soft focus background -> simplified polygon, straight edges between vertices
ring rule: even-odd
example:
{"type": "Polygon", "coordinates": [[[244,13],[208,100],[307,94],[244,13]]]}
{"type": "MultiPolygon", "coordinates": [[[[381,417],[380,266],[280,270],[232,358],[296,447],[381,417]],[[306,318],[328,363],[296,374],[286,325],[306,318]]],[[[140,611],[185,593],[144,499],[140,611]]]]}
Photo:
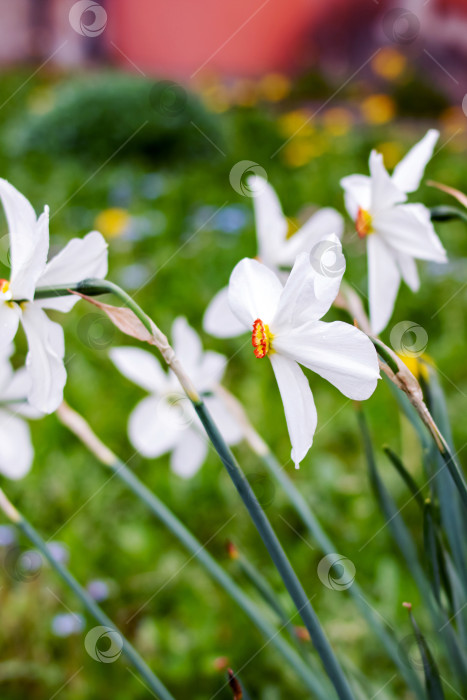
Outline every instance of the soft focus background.
{"type": "MultiPolygon", "coordinates": [[[[356,172],[367,173],[369,149],[379,148],[389,169],[429,127],[439,128],[442,136],[426,177],[467,190],[467,9],[464,0],[451,1],[253,0],[221,3],[210,0],[74,2],[62,0],[0,0],[0,173],[28,197],[38,211],[50,204],[52,249],[96,227],[108,238],[110,252],[110,278],[126,288],[167,333],[175,316],[183,314],[200,333],[204,309],[241,257],[256,254],[252,204],[241,184],[228,180],[234,163],[248,159],[264,168],[293,224],[303,221],[317,206],[332,205],[344,214],[339,178],[356,172]]],[[[253,628],[245,616],[157,522],[51,416],[32,425],[36,456],[32,472],[21,482],[4,484],[12,499],[55,546],[82,584],[100,585],[104,607],[178,698],[207,699],[222,688],[226,663],[239,669],[253,697],[268,700],[305,697],[299,684],[253,628]]],[[[317,376],[310,377],[320,417],[314,446],[297,474],[289,460],[290,447],[282,407],[269,363],[253,363],[251,349],[239,340],[219,341],[203,335],[204,346],[231,356],[226,381],[335,540],[341,554],[353,560],[359,582],[402,640],[411,633],[402,601],[417,603],[417,593],[386,528],[368,543],[384,522],[370,490],[353,405],[317,376]]],[[[272,581],[289,610],[289,602],[229,480],[213,453],[196,477],[187,482],[170,473],[167,457],[147,462],[135,455],[126,437],[126,418],[143,393],[120,376],[108,359],[109,347],[128,342],[92,308],[81,304],[63,319],[67,337],[68,401],[90,421],[97,432],[180,517],[263,606],[226,553],[225,542],[230,538],[272,581]]],[[[85,627],[68,614],[84,612],[47,566],[25,575],[10,557],[13,533],[2,524],[0,531],[0,697],[7,699],[146,698],[147,692],[121,662],[99,665],[84,650],[85,627]]],[[[403,285],[394,316],[382,339],[389,343],[391,326],[406,319],[421,325],[428,335],[426,351],[438,368],[448,402],[459,460],[465,464],[467,379],[465,349],[467,231],[463,223],[436,225],[451,260],[447,266],[421,265],[422,291],[415,296],[403,285]]],[[[345,592],[327,590],[316,574],[321,555],[282,495],[244,445],[236,451],[336,647],[373,681],[379,698],[410,698],[345,592]]],[[[385,480],[401,507],[408,497],[380,449],[386,442],[403,456],[415,477],[421,476],[420,449],[410,426],[400,418],[388,387],[383,382],[366,407],[385,480]]],[[[367,285],[365,251],[348,219],[344,243],[349,279],[363,295],[367,285]]],[[[454,203],[447,196],[424,184],[416,198],[429,205],[454,203]]],[[[0,231],[0,277],[7,276],[8,240],[3,216],[0,231]]],[[[402,511],[408,525],[419,539],[421,522],[412,502],[402,511]]],[[[436,651],[436,639],[421,608],[418,617],[436,651]]],[[[20,338],[15,362],[22,365],[25,350],[20,338]]],[[[333,309],[327,319],[346,317],[333,309]]],[[[216,697],[230,698],[225,687],[216,697]]]]}

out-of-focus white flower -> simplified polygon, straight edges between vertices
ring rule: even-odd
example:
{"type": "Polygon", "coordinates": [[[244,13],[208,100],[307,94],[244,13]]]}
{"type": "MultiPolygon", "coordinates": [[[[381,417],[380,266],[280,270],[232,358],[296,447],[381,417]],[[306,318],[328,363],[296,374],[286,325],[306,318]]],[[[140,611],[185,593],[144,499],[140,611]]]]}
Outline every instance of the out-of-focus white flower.
{"type": "MultiPolygon", "coordinates": [[[[255,260],[245,258],[233,269],[229,285],[229,302],[232,310],[244,330],[252,332],[253,355],[260,359],[269,357],[277,380],[282,399],[292,447],[291,457],[297,468],[311,447],[317,422],[317,415],[313,397],[308,381],[299,365],[312,370],[333,384],[346,396],[355,400],[367,399],[375,390],[379,374],[378,360],[373,344],[365,334],[350,324],[337,321],[330,323],[319,321],[333,303],[339,289],[343,271],[324,274],[311,264],[309,253],[300,253],[284,287],[271,269],[255,260]]],[[[340,247],[339,241],[330,237],[334,245],[340,247]]]]}
{"type": "Polygon", "coordinates": [[[370,156],[370,176],[352,175],[340,180],[345,193],[346,208],[354,221],[358,235],[367,239],[370,320],[374,334],[380,333],[386,326],[392,314],[401,279],[414,291],[419,290],[419,281],[415,259],[428,260],[441,263],[447,262],[446,253],[434,229],[428,208],[421,204],[407,204],[407,194],[413,192],[418,188],[426,166],[432,155],[434,147],[439,137],[439,132],[433,129],[428,131],[424,138],[414,146],[395,168],[391,177],[384,166],[382,155],[373,150],[370,156]]]}
{"type": "Polygon", "coordinates": [[[0,347],[8,346],[15,337],[20,321],[27,336],[29,350],[26,361],[26,368],[31,380],[27,397],[31,405],[45,413],[53,412],[61,404],[66,377],[64,362],[64,334],[60,325],[51,321],[43,310],[50,309],[66,312],[70,310],[79,299],[75,296],[58,297],[33,301],[37,287],[53,287],[76,283],[88,278],[104,278],[107,273],[107,244],[99,232],[93,231],[83,238],[71,240],[61,252],[48,262],[49,243],[48,208],[37,218],[33,208],[27,199],[8,182],[0,178],[0,194],[8,223],[10,242],[11,271],[9,280],[0,279],[0,347]]]}
{"type": "MultiPolygon", "coordinates": [[[[298,254],[302,252],[311,252],[323,238],[332,234],[341,239],[344,227],[343,217],[333,208],[323,208],[312,215],[299,230],[289,236],[289,222],[283,213],[277,194],[270,184],[260,176],[253,176],[248,179],[248,185],[254,204],[259,260],[284,279],[287,275],[282,272],[283,268],[291,268],[298,254]]],[[[228,290],[226,286],[214,296],[207,309],[203,321],[203,328],[210,334],[217,337],[230,337],[242,333],[243,329],[231,311],[228,302],[228,290]]]]}
{"type": "Polygon", "coordinates": [[[12,345],[6,347],[0,346],[0,472],[11,479],[20,479],[28,473],[32,465],[34,454],[29,427],[24,418],[39,418],[42,414],[28,405],[25,400],[28,393],[30,382],[30,378],[25,368],[14,372],[10,363],[9,359],[13,351],[12,345]]]}
{"type": "MultiPolygon", "coordinates": [[[[151,394],[137,405],[129,419],[129,437],[135,448],[145,457],[154,458],[171,451],[171,469],[180,476],[188,478],[197,472],[204,462],[208,449],[208,443],[195,410],[183,392],[175,375],[170,371],[166,373],[153,354],[136,347],[111,348],[110,357],[122,374],[151,394]]],[[[226,357],[211,351],[204,352],[199,337],[182,316],[174,320],[172,328],[173,347],[175,352],[206,404],[227,443],[236,444],[242,437],[241,428],[231,415],[221,399],[216,393],[216,387],[222,379],[226,365],[226,357]]]]}

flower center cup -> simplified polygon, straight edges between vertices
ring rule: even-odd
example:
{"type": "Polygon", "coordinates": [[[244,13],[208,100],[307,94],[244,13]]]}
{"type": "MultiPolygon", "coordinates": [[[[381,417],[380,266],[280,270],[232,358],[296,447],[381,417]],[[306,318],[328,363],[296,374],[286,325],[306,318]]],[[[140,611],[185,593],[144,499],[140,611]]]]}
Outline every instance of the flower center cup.
{"type": "Polygon", "coordinates": [[[355,223],[357,233],[359,237],[363,239],[368,235],[374,232],[372,224],[372,218],[369,212],[361,208],[358,209],[357,217],[355,223]]]}
{"type": "Polygon", "coordinates": [[[257,359],[262,359],[270,352],[272,352],[271,343],[273,337],[269,330],[268,325],[264,324],[260,319],[256,319],[253,324],[252,339],[252,343],[255,355],[257,359]]]}

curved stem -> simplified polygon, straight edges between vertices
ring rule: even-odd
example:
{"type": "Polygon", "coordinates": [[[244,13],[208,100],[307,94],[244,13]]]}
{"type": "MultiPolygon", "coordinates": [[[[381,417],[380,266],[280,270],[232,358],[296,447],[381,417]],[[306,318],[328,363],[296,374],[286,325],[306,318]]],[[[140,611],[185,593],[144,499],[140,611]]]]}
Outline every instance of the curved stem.
{"type": "Polygon", "coordinates": [[[52,555],[47,544],[36,530],[14,507],[0,489],[0,506],[6,515],[14,524],[31,542],[47,560],[51,566],[59,575],[80,600],[88,611],[100,625],[110,628],[118,638],[123,652],[136,669],[152,691],[162,700],[175,700],[173,696],[143,660],[137,651],[116,627],[110,619],[95,602],[87,592],[64,566],[52,555]]]}
{"type": "Polygon", "coordinates": [[[268,643],[275,647],[302,680],[308,689],[321,700],[328,700],[328,690],[317,675],[309,669],[300,657],[280,635],[277,629],[261,613],[255,603],[251,600],[186,527],[168,507],[136,477],[133,473],[94,433],[85,419],[64,403],[59,407],[57,414],[60,420],[90,451],[102,464],[110,469],[149,509],[199,562],[219,585],[223,588],[247,615],[265,637],[268,643]]]}
{"type": "Polygon", "coordinates": [[[347,679],[321,626],[310,600],[307,596],[284,551],[271,525],[259,503],[252,489],[210,415],[204,403],[200,401],[194,405],[198,415],[210,439],[244,503],[291,597],[294,602],[313,643],[320,657],[324,667],[334,686],[340,700],[353,700],[354,696],[347,679]]]}

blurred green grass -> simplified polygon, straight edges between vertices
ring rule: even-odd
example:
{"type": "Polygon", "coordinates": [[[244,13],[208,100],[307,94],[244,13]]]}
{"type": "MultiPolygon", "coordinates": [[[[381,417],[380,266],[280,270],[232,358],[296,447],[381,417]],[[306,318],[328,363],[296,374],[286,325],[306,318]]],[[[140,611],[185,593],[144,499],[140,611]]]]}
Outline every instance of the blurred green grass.
{"type": "MultiPolygon", "coordinates": [[[[246,159],[260,163],[279,194],[287,216],[296,217],[307,204],[334,206],[344,214],[339,178],[354,172],[366,173],[369,149],[385,142],[401,142],[403,152],[434,124],[397,120],[379,127],[357,122],[341,136],[332,136],[318,123],[312,139],[325,145],[323,152],[300,167],[291,167],[281,153],[270,157],[285,139],[277,125],[277,108],[236,108],[214,118],[223,137],[224,158],[212,146],[212,157],[161,160],[143,153],[94,161],[44,153],[19,153],[15,139],[25,114],[53,87],[53,80],[35,78],[23,87],[24,74],[4,75],[0,87],[0,139],[0,172],[30,199],[38,212],[46,202],[51,207],[51,237],[53,249],[93,228],[97,214],[113,206],[128,210],[131,234],[110,238],[110,278],[126,287],[167,333],[175,316],[183,314],[202,335],[205,345],[230,357],[225,384],[242,400],[250,416],[333,537],[339,552],[355,562],[358,580],[401,638],[411,633],[401,602],[419,598],[386,528],[364,547],[384,523],[369,489],[353,405],[316,375],[309,376],[320,418],[314,445],[297,473],[289,460],[290,445],[278,392],[268,363],[251,363],[251,351],[238,340],[219,341],[202,334],[201,317],[212,295],[226,284],[232,268],[241,257],[256,254],[251,200],[235,193],[228,180],[233,163],[246,159]]],[[[32,425],[36,456],[33,470],[22,482],[5,484],[12,499],[46,537],[64,542],[70,549],[70,568],[82,583],[99,577],[113,582],[111,598],[103,605],[177,697],[198,700],[212,696],[224,682],[213,661],[226,655],[234,669],[246,665],[241,675],[254,698],[303,698],[303,691],[269,646],[256,656],[264,641],[243,615],[160,525],[51,417],[32,425]]],[[[207,548],[236,576],[236,569],[225,553],[224,541],[231,538],[272,581],[288,609],[292,610],[273,568],[228,478],[212,451],[200,473],[187,483],[170,473],[167,457],[147,462],[135,454],[126,436],[126,418],[143,393],[120,376],[107,357],[110,345],[129,342],[83,303],[62,319],[66,331],[68,380],[65,398],[90,421],[99,436],[133,468],[205,543],[233,516],[207,548]]],[[[84,650],[83,633],[63,640],[52,635],[51,622],[55,614],[78,609],[75,600],[47,568],[32,583],[18,583],[1,567],[2,634],[0,640],[0,685],[2,698],[48,699],[76,673],[64,692],[72,700],[109,694],[115,699],[147,697],[147,693],[121,662],[106,666],[92,661],[84,650]]],[[[463,224],[451,223],[436,226],[451,260],[445,268],[421,265],[422,290],[417,296],[402,286],[392,320],[382,339],[389,342],[390,327],[409,318],[428,332],[427,352],[438,365],[448,402],[459,459],[465,466],[466,423],[462,418],[467,392],[465,345],[467,234],[463,224]]],[[[245,470],[267,495],[265,507],[339,654],[346,655],[380,687],[395,673],[345,594],[329,590],[320,583],[316,571],[321,556],[282,493],[269,483],[261,466],[243,445],[236,451],[245,470]]],[[[408,499],[380,448],[386,442],[402,455],[414,475],[421,476],[420,450],[409,426],[399,416],[388,388],[383,383],[365,406],[385,479],[401,505],[408,499]]],[[[453,140],[441,148],[428,167],[427,177],[466,190],[467,162],[453,140]]],[[[353,237],[349,221],[344,242],[348,277],[360,291],[366,290],[366,261],[363,245],[353,237]]],[[[446,196],[424,185],[417,198],[427,204],[450,203],[446,196]]],[[[418,513],[413,502],[402,510],[408,524],[419,535],[418,513]]],[[[406,697],[396,678],[387,697],[406,697]]],[[[333,309],[327,319],[346,317],[333,309]]],[[[18,362],[25,349],[20,341],[18,362]]],[[[204,138],[193,129],[193,139],[204,138]]],[[[7,231],[3,220],[0,239],[7,231]]],[[[227,688],[218,697],[230,697],[227,688]]]]}

